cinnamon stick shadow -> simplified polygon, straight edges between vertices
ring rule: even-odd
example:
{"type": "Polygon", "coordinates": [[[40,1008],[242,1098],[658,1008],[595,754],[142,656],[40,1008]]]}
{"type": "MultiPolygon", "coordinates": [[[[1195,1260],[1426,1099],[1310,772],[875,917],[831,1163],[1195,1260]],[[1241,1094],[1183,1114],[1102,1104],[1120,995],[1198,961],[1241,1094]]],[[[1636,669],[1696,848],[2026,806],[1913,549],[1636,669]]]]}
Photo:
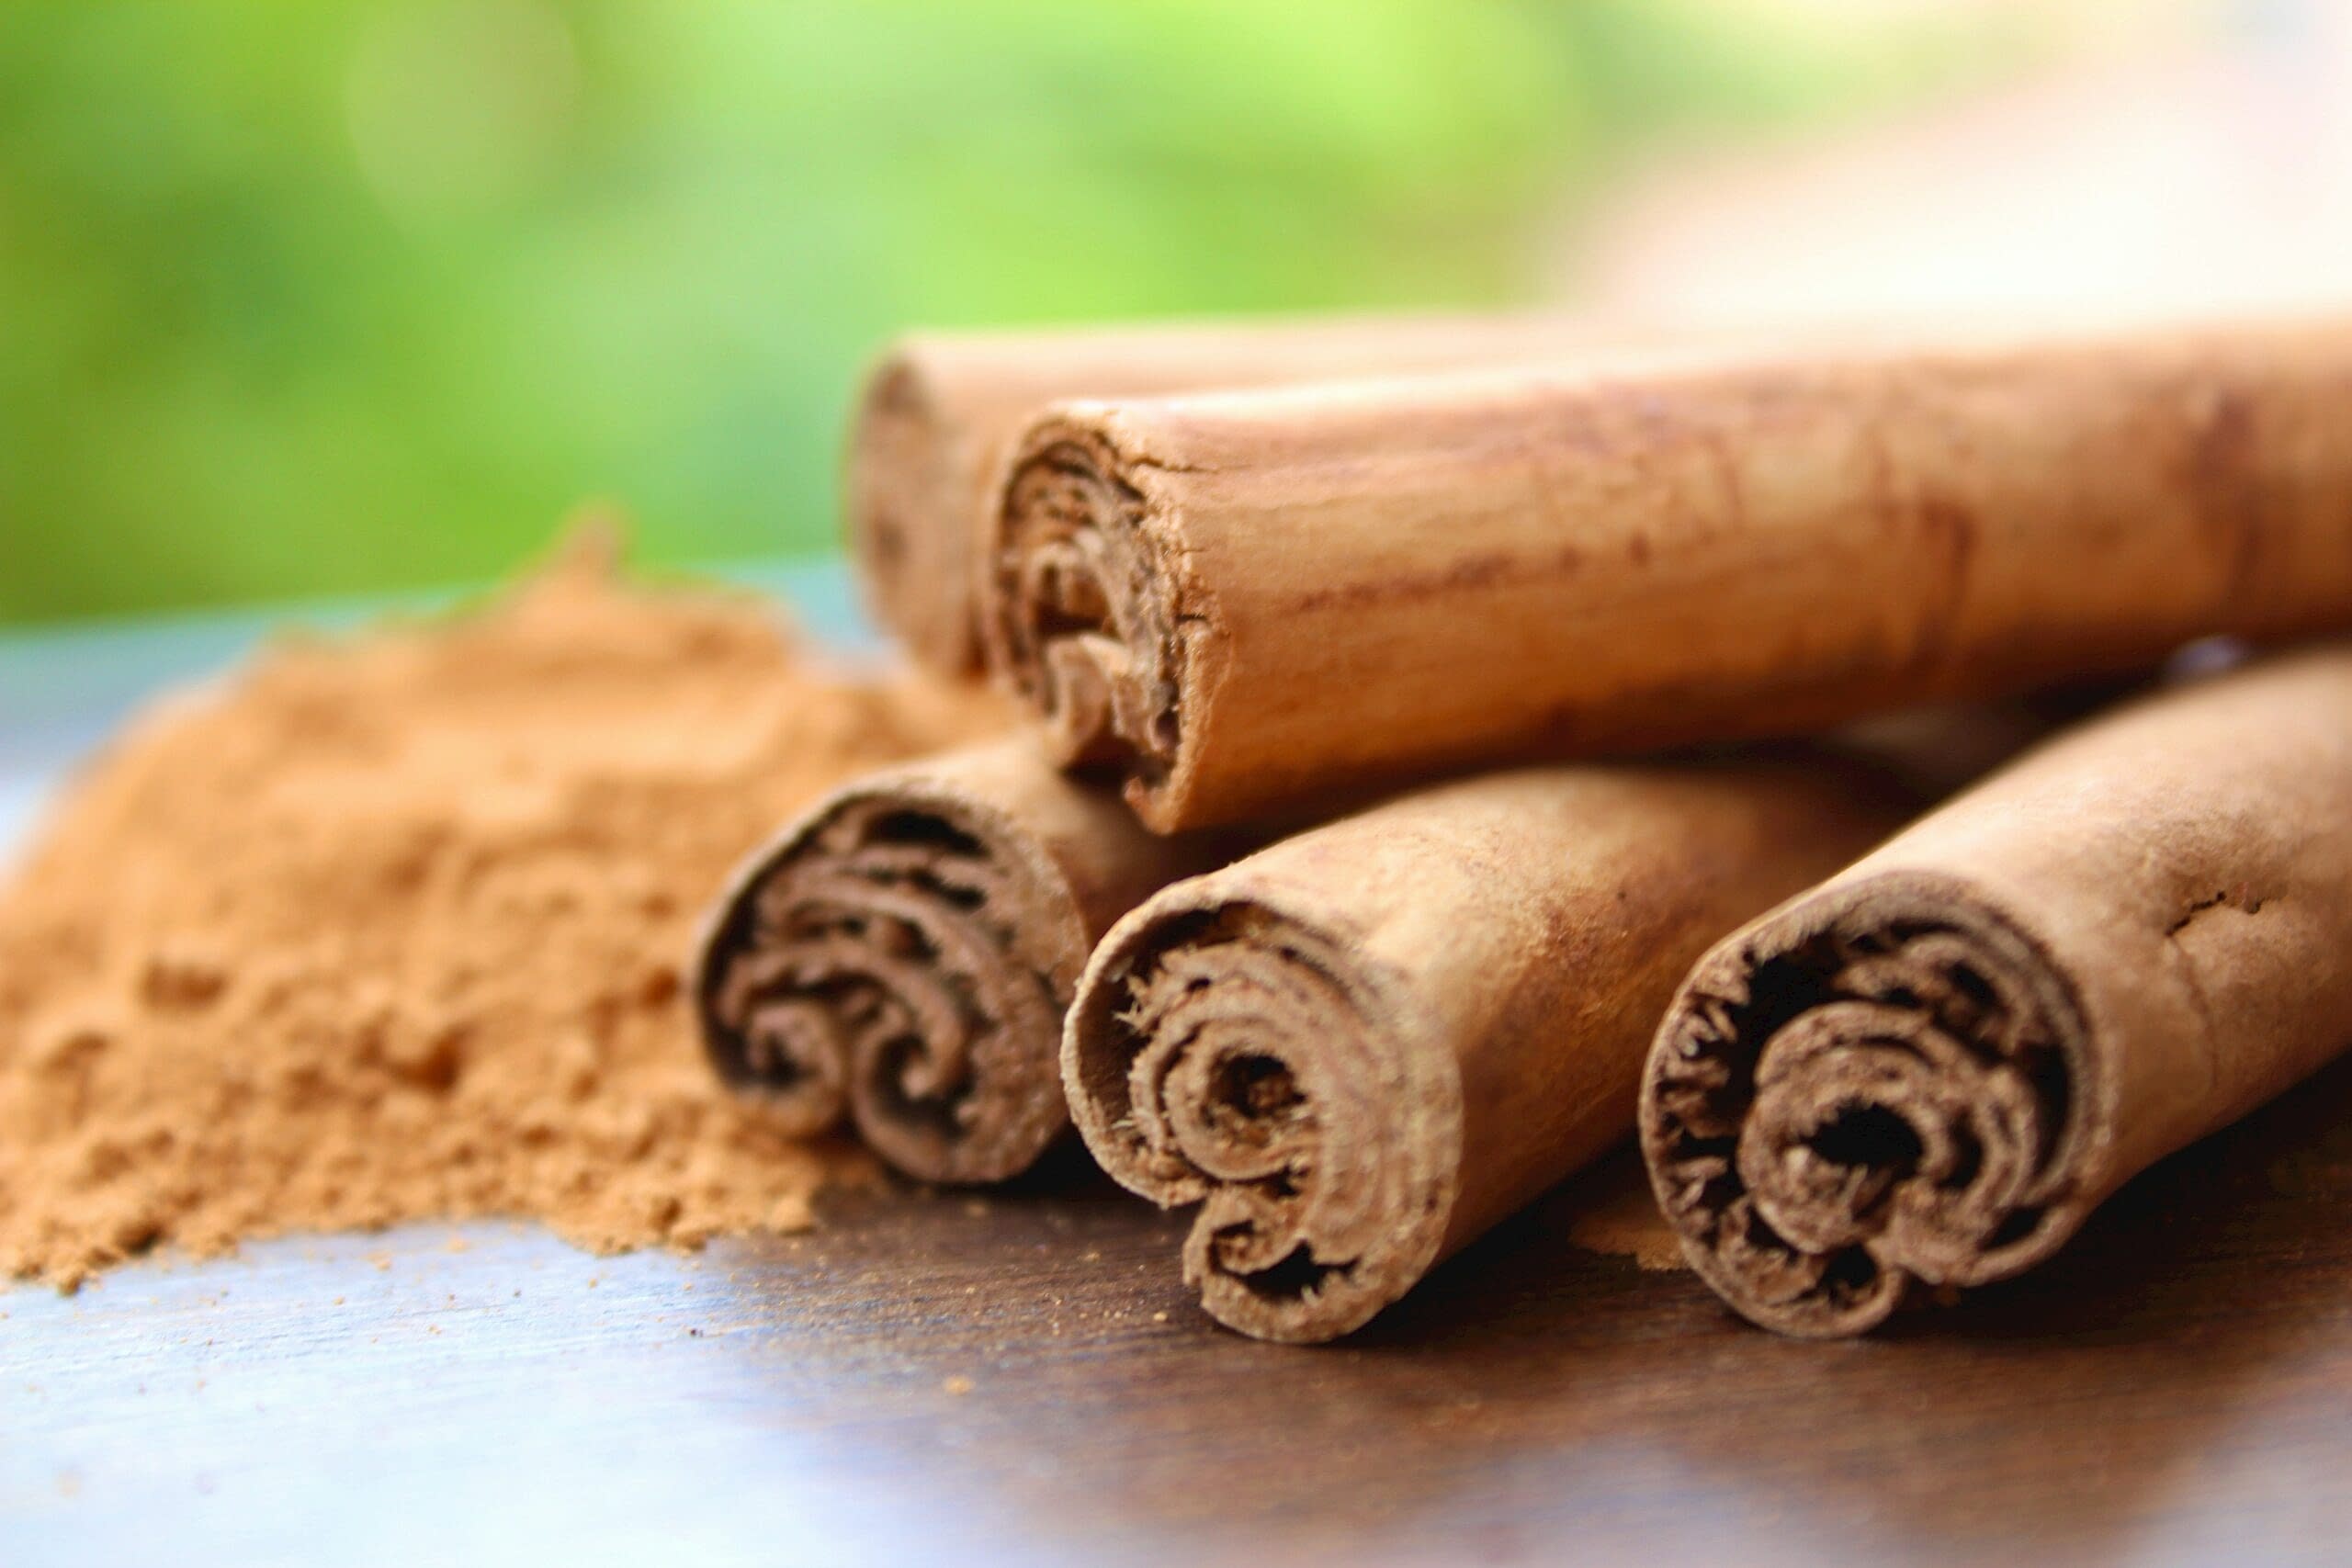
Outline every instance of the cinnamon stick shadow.
{"type": "Polygon", "coordinates": [[[2090,1217],[2072,1246],[2034,1274],[1981,1292],[1966,1313],[1913,1314],[1868,1341],[1803,1344],[1753,1332],[1687,1274],[1657,1273],[1561,1245],[1579,1194],[1563,1187],[1462,1253],[1346,1345],[1306,1354],[1226,1335],[1195,1313],[1164,1261],[1183,1224],[1082,1178],[991,1192],[977,1217],[958,1200],[861,1199],[805,1244],[854,1307],[811,1314],[808,1279],[779,1243],[746,1250],[747,1288],[793,1329],[791,1355],[746,1360],[747,1398],[800,1399],[813,1379],[885,1466],[922,1467],[927,1497],[1016,1517],[1044,1543],[1118,1560],[1262,1561],[1288,1551],[1409,1561],[1464,1552],[1542,1562],[1566,1540],[1599,1561],[1669,1553],[1721,1560],[1801,1559],[1835,1539],[1845,1561],[1986,1561],[2024,1552],[2106,1561],[2150,1540],[2229,1540],[2250,1559],[2278,1557],[2346,1510],[2323,1494],[2280,1507],[2274,1481],[2334,1457],[2352,1375],[2352,1061],[2234,1127],[2154,1168],[2090,1217]],[[968,1395],[941,1391],[959,1374],[978,1384],[968,1395]]]}

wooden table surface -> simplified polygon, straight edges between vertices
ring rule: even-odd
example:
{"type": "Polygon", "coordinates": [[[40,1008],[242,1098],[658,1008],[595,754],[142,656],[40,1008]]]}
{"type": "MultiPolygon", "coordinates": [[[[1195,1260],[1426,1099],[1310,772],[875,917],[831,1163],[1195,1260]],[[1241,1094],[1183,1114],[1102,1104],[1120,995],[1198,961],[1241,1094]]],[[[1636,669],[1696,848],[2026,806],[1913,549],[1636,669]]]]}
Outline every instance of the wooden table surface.
{"type": "MultiPolygon", "coordinates": [[[[1354,1341],[1321,1350],[1258,1346],[1213,1327],[1175,1279],[1180,1224],[1114,1192],[1072,1157],[1012,1192],[843,1198],[810,1236],[597,1259],[526,1226],[412,1227],[383,1235],[294,1238],[201,1266],[164,1258],[119,1271],[70,1299],[25,1286],[0,1294],[0,1562],[818,1562],[1220,1563],[1623,1561],[1805,1562],[2343,1561],[2352,1534],[2352,1063],[2128,1188],[2051,1267],[1857,1344],[1783,1343],[1736,1324],[1687,1274],[1648,1272],[1565,1240],[1589,1191],[1572,1185],[1474,1248],[1354,1341]]],[[[30,797],[33,764],[25,643],[0,647],[0,805],[30,797]]]]}

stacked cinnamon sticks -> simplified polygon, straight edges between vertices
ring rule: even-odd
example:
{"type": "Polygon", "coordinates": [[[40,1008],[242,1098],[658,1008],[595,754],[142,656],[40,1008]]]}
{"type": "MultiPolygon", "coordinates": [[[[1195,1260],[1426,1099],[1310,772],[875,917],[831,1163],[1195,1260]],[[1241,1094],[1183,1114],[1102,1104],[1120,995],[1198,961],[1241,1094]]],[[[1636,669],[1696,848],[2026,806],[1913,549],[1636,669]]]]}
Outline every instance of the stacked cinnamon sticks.
{"type": "Polygon", "coordinates": [[[1753,1321],[1795,1335],[1851,1335],[1910,1303],[2031,1267],[2133,1172],[2250,1110],[2352,1043],[2352,643],[2267,648],[2352,630],[2352,319],[2063,333],[1627,342],[1555,321],[1409,321],[910,340],[876,373],[852,437],[852,536],[877,612],[925,661],[957,675],[977,660],[1035,715],[1028,733],[858,784],[816,807],[750,863],[712,914],[695,991],[715,1064],[806,1129],[849,1119],[891,1163],[929,1180],[998,1181],[1026,1168],[1071,1125],[1114,1179],[1162,1206],[1195,1208],[1183,1274],[1216,1319],[1261,1338],[1319,1342],[1359,1327],[1487,1227],[1613,1145],[1637,1135],[1658,1201],[1697,1274],[1753,1321]],[[2183,644],[2225,636],[2266,650],[2227,674],[2148,677],[2183,644]],[[2134,695],[2060,727],[2035,691],[2096,677],[2140,682],[2134,695]]]}

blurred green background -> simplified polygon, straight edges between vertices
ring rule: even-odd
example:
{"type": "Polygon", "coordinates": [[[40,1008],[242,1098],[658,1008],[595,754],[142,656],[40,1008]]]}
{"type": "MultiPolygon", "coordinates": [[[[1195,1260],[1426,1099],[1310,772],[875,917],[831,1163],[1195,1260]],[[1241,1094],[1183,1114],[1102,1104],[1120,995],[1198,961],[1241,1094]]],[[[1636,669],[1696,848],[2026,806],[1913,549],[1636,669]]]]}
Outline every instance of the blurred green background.
{"type": "Polygon", "coordinates": [[[1560,294],[1580,209],[1627,161],[1672,142],[1748,136],[1905,100],[2012,63],[2035,47],[2030,7],[1832,6],[1816,0],[407,0],[108,4],[0,6],[0,620],[26,622],[172,606],[479,581],[527,554],[583,498],[620,504],[650,559],[689,561],[830,548],[842,415],[861,364],[900,327],[1349,307],[1486,304],[1560,294]]]}

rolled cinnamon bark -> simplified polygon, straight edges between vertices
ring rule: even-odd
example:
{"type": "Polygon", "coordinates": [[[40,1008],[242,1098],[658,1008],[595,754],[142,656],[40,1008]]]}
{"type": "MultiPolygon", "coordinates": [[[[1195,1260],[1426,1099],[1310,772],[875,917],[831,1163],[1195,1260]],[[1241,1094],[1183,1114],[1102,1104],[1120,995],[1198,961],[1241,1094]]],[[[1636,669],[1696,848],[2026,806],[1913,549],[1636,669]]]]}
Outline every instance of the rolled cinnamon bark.
{"type": "Polygon", "coordinates": [[[1598,354],[1559,368],[1059,406],[1031,426],[1011,461],[988,548],[986,632],[991,665],[1046,718],[1058,756],[1117,773],[1139,814],[1161,831],[1231,818],[1334,784],[1514,755],[1567,755],[1804,729],[1907,701],[1985,694],[2047,677],[2132,668],[2206,632],[2270,637],[2352,621],[2352,319],[1946,346],[1881,336],[1847,349],[1598,354]]]}
{"type": "Polygon", "coordinates": [[[1107,926],[1154,889],[1214,864],[1227,852],[1212,839],[1148,835],[1115,800],[1063,778],[1025,737],[1013,737],[861,780],[820,803],[748,862],[715,908],[698,949],[695,995],[707,1052],[726,1081],[768,1099],[797,1132],[817,1133],[850,1117],[867,1143],[899,1169],[928,1180],[981,1183],[1007,1179],[1028,1168],[1069,1124],[1057,1069],[1062,1016],[1088,952],[1107,926]]]}
{"type": "Polygon", "coordinates": [[[1265,1339],[1321,1342],[1353,1330],[1410,1289],[1436,1262],[1628,1133],[1651,1025],[1689,961],[1725,930],[1884,834],[1904,807],[1877,773],[1816,758],[1815,762],[1530,769],[1429,788],[1318,828],[1155,896],[1114,928],[1087,966],[1066,1030],[1061,1064],[1073,1115],[1091,1151],[1118,1181],[1163,1207],[1200,1205],[1183,1252],[1184,1278],[1220,1323],[1265,1339]]]}
{"type": "Polygon", "coordinates": [[[1811,1337],[1869,1330],[1921,1287],[1966,1287],[2017,1274],[2059,1249],[2097,1203],[2153,1160],[2239,1117],[2352,1043],[2352,647],[2291,656],[2150,698],[2069,732],[1930,814],[1839,875],[1724,941],[1695,966],[1658,1033],[1642,1089],[1641,1139],[1655,1188],[1693,1267],[1736,1311],[1766,1327],[1811,1337]]]}
{"type": "Polygon", "coordinates": [[[895,342],[866,378],[849,436],[846,489],[851,546],[876,616],[928,665],[954,673],[979,666],[974,565],[997,462],[1039,407],[1065,398],[1155,395],[1216,387],[1252,387],[1346,376],[1526,361],[1589,340],[1589,330],[1559,318],[1416,318],[1196,323],[1146,328],[920,334],[895,342]]]}

